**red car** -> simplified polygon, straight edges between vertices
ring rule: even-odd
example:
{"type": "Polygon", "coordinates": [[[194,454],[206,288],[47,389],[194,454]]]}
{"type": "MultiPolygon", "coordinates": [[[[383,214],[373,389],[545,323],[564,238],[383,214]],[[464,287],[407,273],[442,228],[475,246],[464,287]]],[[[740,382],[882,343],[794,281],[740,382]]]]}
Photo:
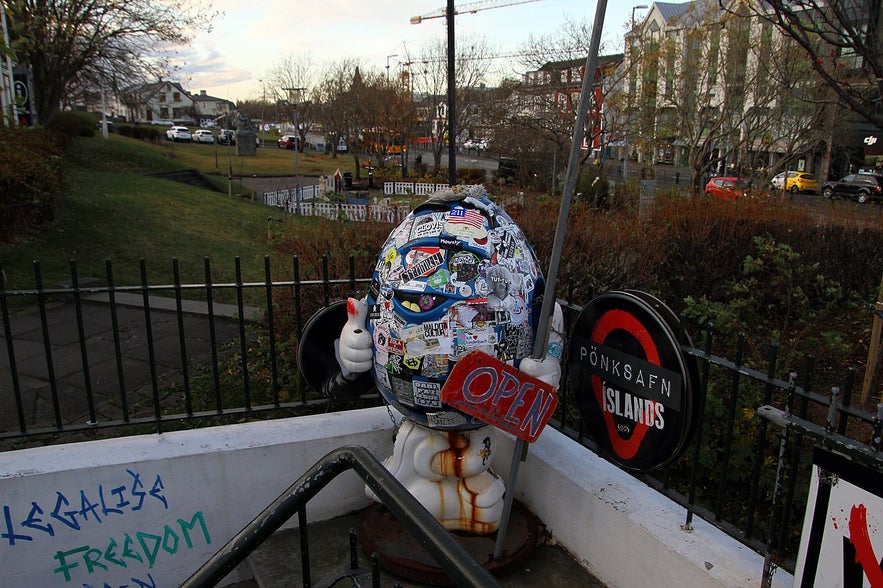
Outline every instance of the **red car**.
{"type": "Polygon", "coordinates": [[[296,135],[283,135],[277,142],[277,146],[282,149],[294,149],[298,143],[299,139],[296,135]]]}
{"type": "Polygon", "coordinates": [[[725,200],[733,200],[748,195],[750,188],[750,181],[743,178],[722,176],[713,178],[705,185],[705,195],[716,199],[725,200]]]}

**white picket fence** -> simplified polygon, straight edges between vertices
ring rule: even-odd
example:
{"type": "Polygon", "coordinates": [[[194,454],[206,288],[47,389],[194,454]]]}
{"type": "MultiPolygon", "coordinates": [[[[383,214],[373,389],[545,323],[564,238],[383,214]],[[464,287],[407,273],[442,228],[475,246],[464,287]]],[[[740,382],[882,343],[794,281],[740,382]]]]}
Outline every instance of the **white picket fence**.
{"type": "MultiPolygon", "coordinates": [[[[370,221],[395,223],[401,221],[410,211],[410,207],[405,205],[379,204],[349,204],[325,202],[318,199],[333,190],[333,185],[321,180],[318,185],[300,186],[300,198],[298,198],[296,187],[266,192],[263,195],[263,202],[267,205],[283,209],[288,213],[306,216],[317,216],[332,219],[360,222],[370,221]]],[[[383,188],[384,196],[409,195],[427,197],[439,189],[448,187],[448,184],[438,184],[407,182],[385,182],[383,188]]]]}
{"type": "MultiPolygon", "coordinates": [[[[291,208],[295,207],[298,199],[296,196],[297,188],[289,188],[266,192],[263,195],[263,202],[268,205],[283,208],[291,208]]],[[[316,200],[323,195],[320,185],[309,185],[307,186],[300,186],[300,202],[316,200]]]]}
{"type": "Polygon", "coordinates": [[[450,186],[446,183],[440,184],[397,181],[395,182],[385,182],[383,187],[384,189],[384,195],[388,196],[401,195],[410,195],[427,197],[438,190],[450,186]]]}
{"type": "Polygon", "coordinates": [[[301,214],[305,216],[316,216],[331,219],[359,222],[365,222],[369,221],[378,222],[397,223],[404,219],[410,211],[410,207],[406,206],[359,204],[351,204],[320,202],[301,204],[301,214]]]}

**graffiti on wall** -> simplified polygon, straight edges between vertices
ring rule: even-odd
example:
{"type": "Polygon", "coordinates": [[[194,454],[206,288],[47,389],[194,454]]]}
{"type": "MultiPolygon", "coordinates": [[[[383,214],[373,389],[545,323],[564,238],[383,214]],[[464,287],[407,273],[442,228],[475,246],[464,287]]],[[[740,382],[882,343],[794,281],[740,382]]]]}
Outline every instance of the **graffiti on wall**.
{"type": "Polygon", "coordinates": [[[124,585],[155,588],[157,584],[149,570],[166,567],[171,558],[198,547],[210,545],[212,541],[203,511],[199,510],[182,516],[170,505],[164,481],[159,474],[146,474],[127,467],[115,478],[87,487],[53,489],[38,497],[14,503],[2,503],[2,517],[0,521],[0,561],[11,561],[19,551],[37,548],[43,555],[48,584],[99,587],[122,586],[107,581],[124,574],[129,578],[124,585]]]}

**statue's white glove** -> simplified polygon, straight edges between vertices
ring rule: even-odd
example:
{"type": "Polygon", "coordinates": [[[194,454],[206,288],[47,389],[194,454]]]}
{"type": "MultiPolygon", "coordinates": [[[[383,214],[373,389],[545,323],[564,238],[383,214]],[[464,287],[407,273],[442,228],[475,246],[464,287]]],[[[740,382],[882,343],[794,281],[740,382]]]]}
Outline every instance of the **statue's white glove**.
{"type": "Polygon", "coordinates": [[[365,302],[350,297],[347,301],[348,319],[341,331],[339,339],[335,341],[335,350],[336,358],[345,378],[350,379],[371,369],[373,353],[373,341],[366,324],[367,312],[367,306],[365,302]]]}
{"type": "Polygon", "coordinates": [[[550,333],[544,359],[538,360],[528,357],[523,358],[519,365],[519,370],[548,384],[558,389],[561,376],[561,369],[560,362],[563,350],[563,313],[560,305],[556,302],[550,324],[550,333]]]}

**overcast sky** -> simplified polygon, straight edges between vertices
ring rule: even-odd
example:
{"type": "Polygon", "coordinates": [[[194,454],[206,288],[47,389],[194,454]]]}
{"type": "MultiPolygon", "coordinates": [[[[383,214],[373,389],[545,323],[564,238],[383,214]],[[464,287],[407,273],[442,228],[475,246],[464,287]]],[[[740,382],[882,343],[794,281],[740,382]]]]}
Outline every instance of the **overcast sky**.
{"type": "MultiPolygon", "coordinates": [[[[426,20],[417,25],[410,24],[410,17],[443,12],[448,0],[215,0],[211,5],[224,15],[215,20],[211,33],[197,34],[190,46],[179,52],[184,65],[174,78],[193,94],[205,89],[209,95],[236,101],[261,98],[261,79],[286,55],[300,56],[308,54],[312,63],[319,65],[347,58],[358,59],[365,67],[383,71],[389,61],[391,74],[409,59],[420,55],[424,47],[446,38],[444,17],[426,20]]],[[[458,38],[485,38],[494,55],[512,56],[532,33],[535,37],[552,33],[568,20],[593,24],[597,8],[595,0],[543,0],[521,3],[516,0],[488,0],[480,4],[495,7],[455,17],[455,32],[458,38]]],[[[603,31],[602,53],[620,52],[624,25],[631,19],[632,7],[653,4],[608,0],[603,31]]],[[[512,76],[518,73],[513,58],[494,60],[497,70],[512,76]]],[[[647,13],[639,8],[635,14],[637,21],[647,13]]],[[[456,0],[457,7],[476,3],[456,0]]]]}

